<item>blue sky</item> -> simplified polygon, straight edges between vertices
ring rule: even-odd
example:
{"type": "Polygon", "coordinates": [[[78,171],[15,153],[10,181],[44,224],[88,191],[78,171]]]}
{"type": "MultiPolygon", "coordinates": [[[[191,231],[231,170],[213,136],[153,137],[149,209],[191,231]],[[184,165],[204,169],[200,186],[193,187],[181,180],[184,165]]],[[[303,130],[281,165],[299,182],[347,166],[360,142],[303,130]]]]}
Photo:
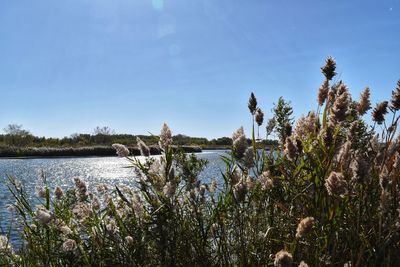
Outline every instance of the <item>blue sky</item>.
{"type": "Polygon", "coordinates": [[[247,107],[248,96],[253,90],[268,118],[271,114],[272,103],[282,96],[292,102],[296,117],[317,107],[316,94],[323,77],[319,70],[326,56],[332,55],[337,59],[339,79],[343,79],[356,99],[366,85],[372,88],[372,103],[389,98],[400,75],[400,0],[372,1],[361,0],[325,1],[271,0],[267,1],[211,0],[142,1],[138,0],[1,0],[0,5],[0,130],[10,123],[21,124],[37,135],[61,137],[77,132],[90,133],[97,126],[107,125],[120,133],[145,134],[149,132],[157,134],[165,120],[175,133],[212,138],[229,135],[242,124],[249,134],[250,118],[247,107]]]}

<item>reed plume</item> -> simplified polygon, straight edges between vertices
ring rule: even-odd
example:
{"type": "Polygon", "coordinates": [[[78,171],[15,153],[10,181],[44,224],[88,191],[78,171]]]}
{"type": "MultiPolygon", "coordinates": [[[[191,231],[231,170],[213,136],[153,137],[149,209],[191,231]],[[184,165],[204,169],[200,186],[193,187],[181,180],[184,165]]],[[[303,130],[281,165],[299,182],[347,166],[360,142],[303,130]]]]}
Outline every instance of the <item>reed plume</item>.
{"type": "Polygon", "coordinates": [[[130,153],[127,147],[121,144],[113,144],[112,146],[115,150],[116,148],[116,152],[119,157],[125,157],[129,156],[130,153]]]}
{"type": "Polygon", "coordinates": [[[391,108],[396,111],[400,109],[400,80],[398,80],[397,85],[394,91],[392,91],[391,108]]]}
{"type": "Polygon", "coordinates": [[[388,113],[388,109],[387,111],[388,105],[388,101],[385,101],[378,103],[376,107],[374,109],[372,113],[372,120],[380,125],[381,124],[384,122],[385,118],[384,116],[388,113]]]}
{"type": "Polygon", "coordinates": [[[233,148],[233,152],[237,158],[242,158],[247,147],[246,140],[243,127],[240,127],[232,136],[233,148]]]}
{"type": "Polygon", "coordinates": [[[282,250],[275,254],[275,256],[274,265],[278,267],[291,267],[293,263],[293,258],[292,254],[284,250],[282,250]]]}
{"type": "Polygon", "coordinates": [[[335,70],[336,68],[336,62],[334,58],[330,56],[326,59],[325,64],[321,69],[322,72],[328,81],[332,80],[332,79],[336,74],[335,70]]]}
{"type": "Polygon", "coordinates": [[[257,107],[257,100],[253,92],[252,92],[249,99],[248,103],[248,107],[250,111],[251,114],[254,115],[256,111],[257,107]]]}
{"type": "Polygon", "coordinates": [[[164,123],[162,128],[160,134],[159,146],[164,150],[166,150],[172,143],[172,135],[171,131],[169,127],[166,123],[164,123]]]}
{"type": "Polygon", "coordinates": [[[330,118],[333,123],[339,123],[345,121],[348,114],[348,111],[350,102],[348,90],[346,86],[341,82],[340,82],[337,88],[337,89],[333,106],[331,109],[331,114],[330,118]]]}
{"type": "Polygon", "coordinates": [[[138,137],[137,138],[137,145],[140,151],[141,155],[146,157],[150,156],[150,150],[148,146],[138,137]]]}
{"type": "Polygon", "coordinates": [[[294,161],[297,153],[297,149],[291,137],[287,137],[286,140],[285,148],[284,152],[288,159],[292,161],[294,161]]]}
{"type": "Polygon", "coordinates": [[[255,115],[255,120],[258,126],[261,126],[263,123],[264,118],[264,114],[262,110],[259,108],[257,108],[255,115]]]}
{"type": "Polygon", "coordinates": [[[326,78],[321,86],[320,86],[318,94],[318,99],[317,97],[318,103],[321,107],[322,106],[326,100],[328,96],[329,92],[329,82],[326,78]]]}
{"type": "Polygon", "coordinates": [[[325,186],[330,196],[339,196],[344,194],[346,190],[345,189],[346,183],[344,177],[342,173],[332,171],[325,183],[325,186]]]}
{"type": "Polygon", "coordinates": [[[303,219],[302,219],[300,223],[298,225],[296,232],[296,238],[301,238],[308,234],[312,229],[315,221],[313,217],[307,217],[303,219]]]}
{"type": "Polygon", "coordinates": [[[357,106],[357,110],[361,116],[365,114],[371,107],[370,98],[370,91],[369,87],[366,87],[361,94],[359,102],[357,106]]]}

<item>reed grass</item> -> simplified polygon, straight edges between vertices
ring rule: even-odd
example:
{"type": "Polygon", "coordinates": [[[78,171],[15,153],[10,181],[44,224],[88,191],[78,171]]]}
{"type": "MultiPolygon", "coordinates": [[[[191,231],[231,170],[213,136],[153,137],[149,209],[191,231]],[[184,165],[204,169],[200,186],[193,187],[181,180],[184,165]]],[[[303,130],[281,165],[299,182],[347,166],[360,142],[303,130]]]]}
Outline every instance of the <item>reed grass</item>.
{"type": "MultiPolygon", "coordinates": [[[[232,151],[221,157],[226,167],[222,172],[223,180],[205,183],[197,178],[207,162],[172,148],[171,132],[167,125],[163,125],[160,141],[162,155],[159,160],[148,156],[144,161],[132,156],[125,157],[135,169],[138,177],[135,188],[98,186],[97,192],[89,192],[84,182],[77,178],[75,188],[53,194],[51,188],[45,186],[40,194],[41,206],[32,207],[23,188],[14,177],[9,178],[9,187],[15,199],[15,213],[23,227],[21,235],[25,245],[18,251],[13,250],[6,236],[0,238],[0,262],[2,266],[236,266],[398,266],[400,262],[400,222],[399,207],[400,139],[397,135],[400,83],[395,90],[391,101],[377,106],[373,112],[374,125],[368,126],[362,116],[369,107],[369,91],[362,96],[362,106],[354,101],[343,82],[334,82],[336,63],[333,58],[329,58],[322,70],[325,77],[323,92],[318,94],[318,108],[301,119],[280,143],[267,153],[256,140],[254,125],[252,133],[252,145],[248,147],[242,127],[234,133],[232,151]]],[[[252,93],[249,104],[253,124],[258,102],[252,93]]],[[[268,125],[268,134],[278,122],[272,119],[268,125]]],[[[146,145],[140,140],[142,149],[146,151],[146,145]]]]}

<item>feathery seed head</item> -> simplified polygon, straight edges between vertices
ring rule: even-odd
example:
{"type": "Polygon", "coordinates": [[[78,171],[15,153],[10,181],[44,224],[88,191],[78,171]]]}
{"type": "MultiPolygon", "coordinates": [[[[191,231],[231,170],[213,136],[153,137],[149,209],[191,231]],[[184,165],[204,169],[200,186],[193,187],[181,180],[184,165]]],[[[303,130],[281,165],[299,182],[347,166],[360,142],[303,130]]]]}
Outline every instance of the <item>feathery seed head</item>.
{"type": "Polygon", "coordinates": [[[250,176],[247,176],[246,180],[246,184],[248,191],[250,191],[254,188],[255,184],[255,183],[254,179],[250,176]]]}
{"type": "Polygon", "coordinates": [[[233,151],[234,155],[238,158],[242,158],[247,147],[247,145],[243,127],[241,127],[233,134],[232,138],[233,144],[233,151]]]}
{"type": "Polygon", "coordinates": [[[326,59],[325,64],[323,67],[321,67],[322,72],[328,81],[332,79],[336,74],[335,70],[336,68],[336,62],[334,58],[330,56],[326,59]]]}
{"type": "Polygon", "coordinates": [[[357,182],[359,183],[365,181],[365,179],[369,174],[369,164],[362,158],[358,155],[355,157],[354,157],[350,165],[350,169],[352,173],[353,177],[352,180],[357,182]]]}
{"type": "Polygon", "coordinates": [[[372,149],[374,152],[378,152],[380,146],[379,141],[378,134],[374,135],[373,135],[370,140],[370,142],[372,149]]]}
{"type": "Polygon", "coordinates": [[[150,156],[150,150],[148,146],[138,137],[137,138],[137,145],[140,151],[141,155],[146,157],[150,156]]]}
{"type": "Polygon", "coordinates": [[[36,224],[32,224],[28,227],[34,232],[38,231],[37,230],[37,228],[36,224]]]}
{"type": "Polygon", "coordinates": [[[304,140],[308,138],[308,136],[313,135],[316,133],[318,128],[319,128],[318,123],[318,119],[316,113],[312,111],[306,116],[301,116],[299,120],[297,122],[295,128],[293,132],[293,136],[295,139],[304,140]]]}
{"type": "Polygon", "coordinates": [[[199,188],[199,193],[202,198],[205,196],[205,191],[206,193],[207,186],[206,184],[202,184],[199,188]]]}
{"type": "Polygon", "coordinates": [[[127,236],[125,237],[125,241],[128,245],[132,245],[134,242],[133,238],[131,237],[133,236],[127,236]]]}
{"type": "Polygon", "coordinates": [[[398,151],[397,153],[396,151],[394,160],[393,164],[393,168],[396,170],[400,168],[400,154],[398,151]]]}
{"type": "Polygon", "coordinates": [[[40,223],[45,225],[49,224],[52,219],[52,216],[48,210],[44,208],[39,208],[36,212],[36,218],[40,223]]]}
{"type": "Polygon", "coordinates": [[[99,210],[101,206],[99,199],[95,196],[94,195],[92,202],[92,206],[94,210],[99,210]]]}
{"type": "Polygon", "coordinates": [[[58,186],[57,186],[54,193],[56,197],[57,200],[61,200],[64,194],[62,189],[58,186]]]}
{"type": "Polygon", "coordinates": [[[131,204],[136,216],[136,217],[141,218],[143,217],[143,203],[138,193],[134,192],[131,199],[131,204]]]}
{"type": "Polygon", "coordinates": [[[276,125],[276,122],[274,118],[270,118],[272,119],[269,119],[266,127],[267,136],[269,136],[273,131],[276,125]]]}
{"type": "Polygon", "coordinates": [[[397,85],[394,91],[392,91],[392,97],[391,104],[391,108],[396,111],[400,109],[400,80],[398,80],[397,85]]]}
{"type": "Polygon", "coordinates": [[[263,111],[259,108],[257,108],[255,115],[255,120],[259,127],[260,126],[263,124],[264,119],[264,115],[263,111]]]}
{"type": "Polygon", "coordinates": [[[244,155],[243,160],[246,167],[250,169],[250,168],[254,167],[254,152],[252,147],[248,147],[245,152],[244,155]]]}
{"type": "Polygon", "coordinates": [[[234,168],[236,169],[232,172],[231,177],[231,185],[235,185],[236,184],[241,180],[242,176],[242,174],[240,170],[238,169],[240,168],[234,168]]]}
{"type": "Polygon", "coordinates": [[[238,139],[240,136],[244,135],[244,129],[242,125],[241,127],[234,132],[232,136],[232,140],[238,139]]]}
{"type": "Polygon", "coordinates": [[[112,146],[115,150],[116,148],[116,152],[119,157],[125,157],[129,156],[130,153],[128,148],[124,145],[120,144],[113,144],[112,146]]]}
{"type": "Polygon", "coordinates": [[[159,146],[164,150],[166,150],[172,143],[172,135],[171,131],[169,127],[166,123],[164,123],[162,128],[160,132],[159,142],[159,146]]]}
{"type": "Polygon", "coordinates": [[[396,151],[398,151],[400,147],[400,135],[398,135],[396,139],[391,141],[388,148],[387,152],[387,156],[390,158],[395,155],[396,151]]]}
{"type": "Polygon", "coordinates": [[[256,111],[257,105],[257,101],[255,96],[252,91],[248,103],[248,107],[250,111],[251,114],[254,115],[256,111]]]}
{"type": "Polygon", "coordinates": [[[163,189],[164,194],[169,198],[173,197],[174,193],[175,195],[176,187],[176,183],[171,181],[168,181],[165,185],[163,189]]]}
{"type": "Polygon", "coordinates": [[[82,222],[88,218],[92,213],[92,211],[91,209],[86,203],[82,202],[78,202],[74,207],[72,210],[72,211],[76,218],[77,219],[81,222],[82,222]]]}
{"type": "Polygon", "coordinates": [[[273,180],[271,178],[270,172],[268,171],[264,171],[258,178],[258,182],[259,182],[263,191],[266,191],[272,188],[273,186],[273,180]]]}
{"type": "Polygon", "coordinates": [[[318,94],[318,98],[317,98],[319,106],[322,106],[326,100],[328,96],[329,92],[329,82],[326,78],[321,86],[320,86],[318,94]]]}
{"type": "Polygon", "coordinates": [[[76,241],[72,239],[68,239],[65,241],[64,242],[62,246],[62,250],[66,253],[71,253],[76,251],[78,247],[76,241]]]}
{"type": "Polygon", "coordinates": [[[337,153],[337,158],[338,162],[341,162],[343,166],[347,166],[350,164],[351,156],[351,147],[352,143],[350,141],[346,141],[342,146],[340,149],[338,155],[337,153]]]}
{"type": "Polygon", "coordinates": [[[107,232],[113,236],[117,234],[119,231],[119,227],[118,227],[116,222],[115,219],[111,218],[107,218],[106,221],[107,221],[106,228],[107,232]]]}
{"type": "Polygon", "coordinates": [[[85,182],[79,178],[74,178],[75,186],[75,191],[76,197],[77,197],[79,201],[83,201],[87,199],[88,196],[87,191],[87,187],[85,182]]]}
{"type": "Polygon", "coordinates": [[[302,219],[298,225],[296,232],[296,238],[300,238],[305,236],[306,235],[311,231],[315,221],[313,217],[307,217],[303,219],[302,219]]]}
{"type": "Polygon", "coordinates": [[[284,152],[287,157],[290,161],[294,161],[297,153],[297,149],[291,137],[287,137],[286,140],[285,148],[284,152]]]}
{"type": "Polygon", "coordinates": [[[0,235],[0,255],[5,254],[12,253],[13,251],[13,249],[9,240],[7,236],[4,235],[0,235]]]}
{"type": "Polygon", "coordinates": [[[292,254],[286,251],[282,250],[275,254],[275,256],[274,265],[278,267],[291,267],[293,263],[293,258],[292,254]]]}
{"type": "Polygon", "coordinates": [[[217,223],[213,223],[210,228],[211,235],[214,237],[216,237],[218,229],[218,225],[217,223]]]}
{"type": "Polygon", "coordinates": [[[357,110],[358,112],[361,116],[365,114],[371,107],[370,96],[370,90],[367,86],[361,94],[359,102],[357,106],[357,110]]]}
{"type": "Polygon", "coordinates": [[[336,196],[340,196],[344,194],[345,194],[346,190],[345,185],[346,187],[346,183],[344,177],[342,173],[332,171],[325,183],[325,186],[327,190],[329,195],[336,196]]]}
{"type": "Polygon", "coordinates": [[[359,137],[358,135],[359,127],[359,121],[356,120],[351,123],[349,129],[348,127],[347,136],[347,141],[349,141],[351,143],[356,143],[359,137]]]}
{"type": "Polygon", "coordinates": [[[209,187],[209,189],[210,193],[214,193],[216,191],[217,187],[217,180],[214,178],[213,178],[209,187]]]}
{"type": "Polygon", "coordinates": [[[247,185],[243,178],[233,187],[233,190],[234,196],[237,202],[243,202],[248,191],[247,185]]]}
{"type": "Polygon", "coordinates": [[[374,109],[372,113],[372,120],[380,125],[381,124],[385,121],[384,115],[388,113],[387,106],[388,108],[388,101],[384,101],[382,102],[377,104],[377,105],[374,109]]]}
{"type": "Polygon", "coordinates": [[[292,135],[292,125],[290,123],[286,122],[284,126],[285,128],[284,127],[285,132],[285,136],[288,137],[292,135]]]}
{"type": "Polygon", "coordinates": [[[330,147],[331,146],[333,142],[334,127],[330,122],[327,127],[321,130],[319,134],[319,138],[323,141],[326,147],[330,147]]]}
{"type": "Polygon", "coordinates": [[[64,225],[60,227],[60,230],[64,236],[68,236],[73,234],[73,231],[70,229],[71,228],[65,225],[64,225]]]}
{"type": "Polygon", "coordinates": [[[347,87],[341,81],[337,88],[335,99],[333,105],[331,109],[330,120],[334,123],[339,123],[345,120],[348,114],[348,111],[350,103],[350,99],[347,87]]]}
{"type": "Polygon", "coordinates": [[[46,187],[36,187],[36,193],[39,198],[45,198],[46,196],[46,187]]]}
{"type": "Polygon", "coordinates": [[[108,189],[108,186],[106,184],[102,183],[98,184],[96,187],[97,191],[101,194],[105,193],[108,189]]]}
{"type": "Polygon", "coordinates": [[[388,190],[389,188],[390,180],[389,173],[386,167],[385,166],[379,176],[379,182],[382,189],[383,190],[388,190]]]}

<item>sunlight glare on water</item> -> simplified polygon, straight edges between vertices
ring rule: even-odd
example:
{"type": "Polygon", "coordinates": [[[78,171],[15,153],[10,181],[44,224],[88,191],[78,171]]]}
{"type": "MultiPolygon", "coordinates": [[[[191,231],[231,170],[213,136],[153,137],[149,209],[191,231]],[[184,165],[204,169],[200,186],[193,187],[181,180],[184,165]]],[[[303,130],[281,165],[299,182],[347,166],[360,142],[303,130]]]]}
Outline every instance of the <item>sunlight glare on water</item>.
{"type": "MultiPolygon", "coordinates": [[[[74,178],[80,178],[84,180],[88,186],[88,190],[94,192],[97,184],[102,183],[108,184],[112,188],[117,185],[123,185],[134,186],[136,181],[134,170],[126,159],[115,157],[89,157],[87,158],[49,158],[27,159],[0,159],[0,232],[7,232],[11,222],[11,214],[6,207],[15,202],[7,187],[7,175],[13,176],[20,180],[27,193],[29,199],[34,203],[39,203],[36,194],[36,188],[40,187],[44,184],[40,177],[43,172],[52,193],[57,185],[64,190],[74,187],[74,178]]],[[[203,183],[209,183],[212,178],[221,178],[221,170],[224,166],[220,156],[225,152],[221,151],[212,151],[196,154],[200,158],[208,159],[209,164],[199,176],[203,183]]],[[[19,239],[18,234],[14,233],[11,239],[16,243],[19,239]]],[[[136,157],[142,161],[145,157],[136,157]]],[[[153,156],[158,158],[161,156],[153,156]]]]}

